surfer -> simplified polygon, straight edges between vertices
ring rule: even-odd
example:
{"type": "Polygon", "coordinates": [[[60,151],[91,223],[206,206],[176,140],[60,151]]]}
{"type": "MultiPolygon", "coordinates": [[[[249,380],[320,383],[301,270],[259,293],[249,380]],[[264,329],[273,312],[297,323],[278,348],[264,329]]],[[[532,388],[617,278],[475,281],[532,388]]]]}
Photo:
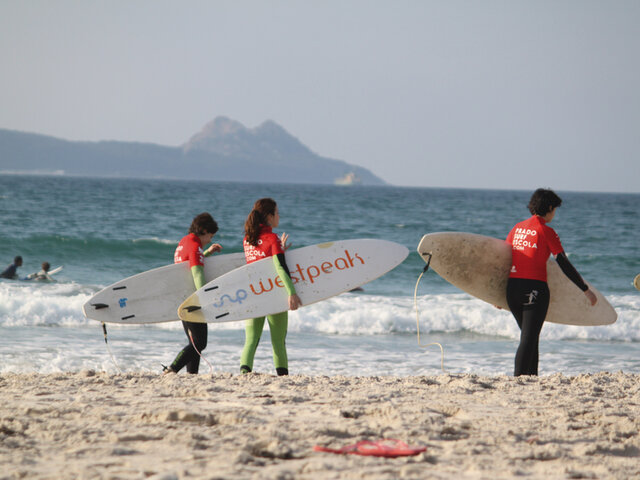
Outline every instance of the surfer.
{"type": "Polygon", "coordinates": [[[546,262],[550,255],[554,255],[563,272],[585,295],[592,305],[596,304],[597,298],[568,259],[561,244],[559,237],[553,229],[547,225],[554,218],[556,210],[563,201],[552,190],[538,189],[533,194],[528,205],[532,217],[515,225],[505,241],[512,245],[512,265],[507,286],[507,303],[518,324],[521,331],[519,346],[516,353],[514,375],[538,375],[538,352],[539,336],[548,310],[550,295],[547,280],[546,262]]]}
{"type": "MultiPolygon", "coordinates": [[[[209,244],[218,230],[218,225],[209,213],[205,212],[198,215],[193,219],[188,234],[182,238],[174,253],[174,263],[189,262],[190,267],[196,290],[200,288],[206,284],[204,273],[204,257],[220,251],[222,247],[218,244],[213,244],[203,251],[203,246],[209,244]]],[[[208,327],[206,323],[198,323],[182,321],[183,326],[189,342],[178,354],[172,364],[168,367],[164,367],[164,373],[176,373],[186,366],[188,373],[197,374],[199,369],[200,354],[207,346],[208,327]]]]}
{"type": "MultiPolygon", "coordinates": [[[[270,198],[262,198],[255,202],[253,209],[245,221],[245,236],[243,242],[245,257],[248,264],[271,256],[277,272],[288,294],[288,304],[290,310],[295,310],[303,304],[296,293],[286,261],[284,253],[289,247],[287,243],[288,235],[284,232],[280,238],[271,230],[279,225],[280,218],[276,202],[270,198]]],[[[288,361],[285,342],[288,326],[288,311],[266,316],[269,324],[273,353],[274,364],[278,376],[288,375],[288,361]]],[[[240,373],[248,373],[252,371],[255,353],[264,327],[265,316],[251,319],[245,322],[245,342],[241,357],[240,373]]]]}
{"type": "Polygon", "coordinates": [[[27,275],[27,279],[31,280],[42,281],[47,281],[51,282],[55,281],[51,275],[49,274],[50,266],[49,262],[45,262],[42,263],[40,271],[27,275]]]}
{"type": "Polygon", "coordinates": [[[18,277],[17,272],[17,268],[23,265],[23,260],[21,256],[16,256],[13,263],[8,266],[1,274],[0,272],[0,278],[13,279],[17,279],[18,277]]]}

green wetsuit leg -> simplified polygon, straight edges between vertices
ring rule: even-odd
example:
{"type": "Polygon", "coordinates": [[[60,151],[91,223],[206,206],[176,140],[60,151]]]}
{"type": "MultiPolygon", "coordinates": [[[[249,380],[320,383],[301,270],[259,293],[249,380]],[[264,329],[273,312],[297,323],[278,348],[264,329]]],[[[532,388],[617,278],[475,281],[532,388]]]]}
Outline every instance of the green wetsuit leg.
{"type": "MultiPolygon", "coordinates": [[[[288,313],[287,311],[267,316],[270,332],[273,354],[273,359],[275,368],[288,368],[288,360],[286,348],[286,338],[288,327],[288,313]]],[[[253,368],[254,356],[264,328],[265,317],[259,317],[245,321],[245,342],[241,357],[241,367],[248,367],[251,371],[253,368]]]]}
{"type": "Polygon", "coordinates": [[[255,353],[260,340],[264,325],[265,317],[259,317],[251,319],[245,321],[245,342],[241,356],[241,367],[248,367],[250,372],[253,368],[253,365],[255,353]]]}
{"type": "Polygon", "coordinates": [[[288,327],[288,311],[287,311],[267,316],[269,324],[271,340],[273,352],[273,360],[275,368],[277,369],[281,368],[288,369],[288,360],[286,348],[286,338],[288,327]]]}

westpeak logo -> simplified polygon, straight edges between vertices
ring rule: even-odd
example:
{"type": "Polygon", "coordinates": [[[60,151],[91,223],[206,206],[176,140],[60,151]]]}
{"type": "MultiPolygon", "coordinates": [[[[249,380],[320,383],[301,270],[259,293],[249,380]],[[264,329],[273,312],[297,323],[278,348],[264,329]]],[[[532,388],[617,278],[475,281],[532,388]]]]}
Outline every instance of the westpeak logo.
{"type": "MultiPolygon", "coordinates": [[[[352,254],[347,248],[344,252],[344,257],[339,257],[332,261],[327,261],[323,262],[319,265],[312,265],[304,267],[297,263],[295,270],[290,268],[291,278],[294,285],[300,282],[308,282],[312,284],[320,277],[326,275],[330,275],[337,272],[350,269],[365,265],[365,261],[357,252],[352,254]]],[[[261,279],[256,287],[252,282],[249,286],[252,293],[258,295],[272,291],[275,287],[284,288],[282,281],[277,274],[274,279],[270,278],[265,282],[261,279]]]]}

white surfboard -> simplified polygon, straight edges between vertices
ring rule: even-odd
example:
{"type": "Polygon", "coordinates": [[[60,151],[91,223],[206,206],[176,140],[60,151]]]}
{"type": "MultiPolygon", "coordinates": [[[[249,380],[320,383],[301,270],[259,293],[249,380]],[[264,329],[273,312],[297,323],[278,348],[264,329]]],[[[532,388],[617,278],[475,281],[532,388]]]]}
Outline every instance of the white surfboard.
{"type": "MultiPolygon", "coordinates": [[[[127,324],[154,323],[180,320],[176,312],[181,303],[196,290],[188,262],[183,262],[157,268],[126,278],[107,287],[97,293],[83,305],[83,311],[86,317],[97,321],[127,324]]],[[[209,281],[245,264],[244,253],[205,256],[204,265],[205,280],[209,281]]]]}
{"type": "MultiPolygon", "coordinates": [[[[38,271],[34,273],[30,274],[22,280],[27,281],[31,281],[33,280],[38,281],[42,281],[46,279],[42,278],[37,278],[36,279],[38,271]]],[[[58,273],[63,270],[63,266],[59,266],[55,268],[48,271],[47,274],[50,276],[54,275],[58,273]]]]}
{"type": "MultiPolygon", "coordinates": [[[[356,288],[381,276],[399,265],[408,255],[408,250],[405,246],[385,240],[367,239],[353,239],[314,245],[287,251],[285,257],[297,294],[305,306],[356,288]]],[[[288,310],[288,295],[275,269],[272,258],[266,258],[237,269],[210,282],[192,295],[180,307],[178,313],[181,319],[193,322],[222,322],[242,320],[282,312],[288,310]]]]}
{"type": "Polygon", "coordinates": [[[53,275],[57,273],[58,273],[63,270],[63,266],[59,266],[53,269],[48,272],[49,275],[53,275]]]}
{"type": "MultiPolygon", "coordinates": [[[[442,232],[424,235],[418,246],[418,251],[426,262],[430,259],[427,254],[431,254],[430,267],[451,284],[474,296],[491,304],[509,310],[506,298],[506,288],[512,260],[511,247],[506,241],[476,234],[455,232],[442,232]]],[[[551,297],[546,321],[563,324],[586,326],[606,325],[614,323],[617,318],[617,313],[603,295],[585,280],[598,300],[595,306],[591,305],[582,291],[564,274],[555,260],[551,256],[547,264],[547,279],[551,297]]]]}

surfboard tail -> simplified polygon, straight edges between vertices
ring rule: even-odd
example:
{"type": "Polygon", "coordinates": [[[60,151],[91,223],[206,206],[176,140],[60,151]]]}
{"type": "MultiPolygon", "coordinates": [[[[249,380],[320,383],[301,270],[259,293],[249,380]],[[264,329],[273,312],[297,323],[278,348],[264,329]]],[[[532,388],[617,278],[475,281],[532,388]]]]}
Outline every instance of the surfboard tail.
{"type": "Polygon", "coordinates": [[[206,323],[205,317],[202,311],[202,307],[199,300],[198,295],[192,295],[179,306],[178,311],[178,315],[181,320],[194,323],[206,323]]]}

